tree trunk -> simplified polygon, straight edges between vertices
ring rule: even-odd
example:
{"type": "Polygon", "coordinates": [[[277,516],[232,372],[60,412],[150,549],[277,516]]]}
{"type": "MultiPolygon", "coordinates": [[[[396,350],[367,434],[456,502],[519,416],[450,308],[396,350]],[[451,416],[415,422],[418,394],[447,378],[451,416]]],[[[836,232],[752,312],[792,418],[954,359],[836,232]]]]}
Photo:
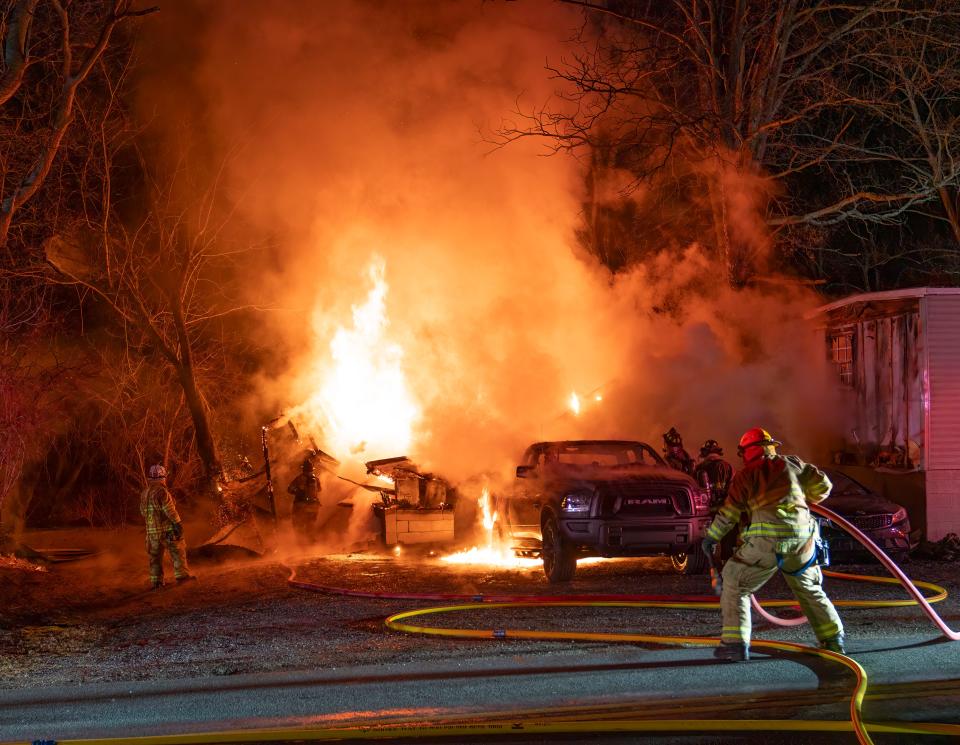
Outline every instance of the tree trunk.
{"type": "Polygon", "coordinates": [[[192,368],[182,364],[177,369],[178,376],[182,386],[185,400],[193,422],[198,454],[204,466],[205,474],[209,482],[213,483],[222,476],[222,466],[210,424],[208,413],[197,387],[192,368]]]}
{"type": "Polygon", "coordinates": [[[731,229],[727,191],[724,182],[725,177],[722,171],[724,164],[718,160],[717,174],[709,178],[708,190],[713,228],[717,250],[724,267],[726,282],[733,287],[742,287],[746,280],[743,242],[737,238],[736,231],[731,229]]]}
{"type": "Polygon", "coordinates": [[[960,216],[958,213],[957,208],[952,195],[947,187],[940,187],[938,190],[942,205],[947,216],[954,237],[958,244],[960,244],[960,216]]]}

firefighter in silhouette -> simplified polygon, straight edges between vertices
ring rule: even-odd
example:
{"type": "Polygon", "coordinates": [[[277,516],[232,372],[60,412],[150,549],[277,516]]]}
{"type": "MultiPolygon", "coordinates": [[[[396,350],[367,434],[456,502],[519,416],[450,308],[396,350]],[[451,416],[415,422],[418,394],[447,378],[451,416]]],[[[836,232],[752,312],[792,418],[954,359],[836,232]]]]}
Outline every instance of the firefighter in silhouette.
{"type": "MultiPolygon", "coordinates": [[[[730,483],[734,475],[734,468],[723,456],[723,450],[716,440],[710,439],[705,441],[699,452],[700,458],[694,470],[694,478],[702,488],[708,491],[710,498],[710,505],[711,515],[715,516],[717,512],[725,501],[730,483]]],[[[736,525],[723,539],[720,544],[720,560],[727,561],[735,551],[739,531],[736,525]]]]}
{"type": "Polygon", "coordinates": [[[711,498],[710,505],[712,510],[716,511],[723,503],[726,498],[728,488],[734,474],[733,466],[723,457],[723,450],[716,440],[710,439],[705,441],[699,452],[700,457],[693,474],[696,481],[704,488],[709,490],[711,498]]]}
{"type": "Polygon", "coordinates": [[[150,576],[152,588],[157,590],[164,585],[163,554],[165,548],[170,555],[177,584],[196,579],[189,571],[186,555],[186,546],[183,537],[182,521],[177,511],[173,497],[165,485],[166,471],[163,465],[151,465],[148,472],[148,484],[141,494],[140,511],[144,519],[146,528],[146,548],[149,558],[150,576]]]}
{"type": "Polygon", "coordinates": [[[694,462],[692,458],[683,446],[682,437],[675,427],[671,427],[669,431],[663,434],[665,460],[670,467],[693,476],[694,466],[694,462]]]}
{"type": "Polygon", "coordinates": [[[818,525],[807,504],[820,502],[829,495],[832,484],[820,470],[795,456],[784,456],[775,452],[779,442],[762,428],[752,428],[742,436],[738,450],[745,464],[731,482],[726,500],[710,526],[702,547],[711,556],[717,543],[738,523],[742,514],[749,513],[750,523],[742,532],[743,543],[722,570],[723,585],[721,599],[722,624],[721,643],[713,653],[717,658],[729,661],[748,661],[751,633],[750,595],[757,591],[779,570],[798,601],[822,648],[844,654],[844,635],[841,620],[822,587],[822,574],[818,560],[818,525]]]}
{"type": "Polygon", "coordinates": [[[312,460],[308,457],[303,460],[300,473],[289,485],[286,491],[293,496],[292,515],[292,525],[296,534],[305,539],[311,539],[316,523],[320,505],[319,495],[321,490],[319,480],[315,473],[312,460]]]}

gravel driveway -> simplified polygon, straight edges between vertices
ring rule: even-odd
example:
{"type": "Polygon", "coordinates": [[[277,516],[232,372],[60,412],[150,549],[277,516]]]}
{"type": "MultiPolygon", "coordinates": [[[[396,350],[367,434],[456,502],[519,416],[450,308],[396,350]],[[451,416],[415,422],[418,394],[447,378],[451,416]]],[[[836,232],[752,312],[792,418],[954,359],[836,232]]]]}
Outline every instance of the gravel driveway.
{"type": "MultiPolygon", "coordinates": [[[[146,593],[145,558],[134,530],[113,536],[100,556],[39,572],[0,566],[0,583],[7,598],[0,608],[0,689],[53,685],[335,668],[346,665],[445,660],[460,657],[534,656],[575,642],[469,641],[407,635],[386,630],[382,619],[395,611],[444,603],[331,596],[293,588],[286,584],[289,568],[276,558],[225,564],[195,564],[199,582],[146,593]]],[[[378,592],[442,592],[470,594],[547,594],[592,593],[708,594],[708,579],[675,575],[667,559],[615,560],[583,566],[568,586],[549,586],[540,570],[447,565],[436,557],[362,553],[290,558],[302,579],[320,584],[378,592]]],[[[719,612],[660,609],[567,607],[483,611],[432,616],[429,623],[462,627],[635,632],[657,634],[717,635],[719,612]]],[[[850,638],[878,638],[936,631],[917,607],[876,610],[840,609],[850,638]]],[[[935,606],[951,627],[960,627],[960,581],[956,564],[913,561],[906,568],[908,575],[946,586],[951,597],[935,606]]],[[[878,586],[827,579],[827,590],[833,599],[905,598],[895,586],[878,586]]],[[[809,628],[781,629],[756,625],[757,637],[811,641],[809,628]]],[[[764,590],[763,597],[789,597],[785,585],[776,577],[764,590]]],[[[882,575],[879,565],[849,569],[882,575]]],[[[58,534],[62,546],[84,538],[58,534]]]]}

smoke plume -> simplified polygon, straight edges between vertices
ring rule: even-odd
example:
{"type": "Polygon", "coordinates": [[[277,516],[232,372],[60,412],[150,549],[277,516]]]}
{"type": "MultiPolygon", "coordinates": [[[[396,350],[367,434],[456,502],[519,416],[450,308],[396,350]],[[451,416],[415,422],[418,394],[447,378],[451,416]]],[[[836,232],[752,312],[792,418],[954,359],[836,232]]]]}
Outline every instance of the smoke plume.
{"type": "Polygon", "coordinates": [[[649,265],[614,276],[576,248],[582,178],[579,163],[561,154],[546,158],[543,143],[530,139],[494,150],[482,134],[521,104],[540,105],[554,93],[543,64],[568,52],[562,42],[581,21],[574,10],[550,2],[372,2],[239,4],[222,0],[164,9],[157,24],[142,101],[199,122],[192,136],[208,144],[212,162],[224,157],[224,184],[246,225],[272,246],[250,270],[250,296],[280,308],[264,317],[263,332],[283,364],[259,385],[258,406],[298,410],[318,423],[320,446],[346,461],[406,455],[456,481],[483,472],[505,473],[528,443],[562,437],[645,439],[659,449],[661,433],[677,425],[691,450],[706,438],[717,438],[730,452],[744,429],[763,425],[801,454],[819,444],[826,428],[823,351],[801,316],[817,300],[791,285],[735,293],[723,284],[722,273],[697,246],[669,247],[649,265]],[[338,440],[330,421],[338,415],[367,432],[338,440]],[[367,355],[361,372],[338,370],[338,355],[367,355]],[[343,393],[350,382],[367,381],[359,392],[343,393]],[[353,395],[355,409],[331,412],[353,395]],[[569,409],[573,393],[580,404],[579,416],[569,409]]]}

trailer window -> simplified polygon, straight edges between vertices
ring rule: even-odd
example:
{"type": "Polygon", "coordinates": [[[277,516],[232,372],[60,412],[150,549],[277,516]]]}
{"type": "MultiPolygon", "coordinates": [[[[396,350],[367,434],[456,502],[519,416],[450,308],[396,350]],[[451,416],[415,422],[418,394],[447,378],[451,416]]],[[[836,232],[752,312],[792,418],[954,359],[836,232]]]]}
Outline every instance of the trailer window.
{"type": "Polygon", "coordinates": [[[828,341],[831,360],[837,368],[841,384],[850,387],[854,387],[854,369],[853,336],[852,330],[828,335],[828,341]]]}

